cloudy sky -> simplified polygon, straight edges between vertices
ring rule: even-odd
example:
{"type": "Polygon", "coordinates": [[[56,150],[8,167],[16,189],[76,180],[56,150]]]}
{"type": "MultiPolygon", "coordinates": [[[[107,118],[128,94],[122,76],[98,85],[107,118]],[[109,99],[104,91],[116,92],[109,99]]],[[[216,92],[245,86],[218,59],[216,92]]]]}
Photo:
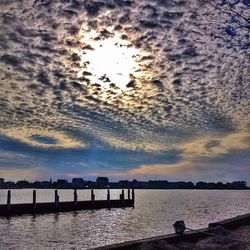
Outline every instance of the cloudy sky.
{"type": "Polygon", "coordinates": [[[46,0],[0,0],[0,177],[15,180],[21,179],[34,180],[80,177],[87,179],[94,179],[98,176],[109,176],[111,180],[128,179],[146,180],[150,179],[222,181],[245,180],[250,184],[250,125],[249,112],[250,76],[249,72],[250,46],[249,28],[250,4],[249,0],[207,0],[46,0]]]}

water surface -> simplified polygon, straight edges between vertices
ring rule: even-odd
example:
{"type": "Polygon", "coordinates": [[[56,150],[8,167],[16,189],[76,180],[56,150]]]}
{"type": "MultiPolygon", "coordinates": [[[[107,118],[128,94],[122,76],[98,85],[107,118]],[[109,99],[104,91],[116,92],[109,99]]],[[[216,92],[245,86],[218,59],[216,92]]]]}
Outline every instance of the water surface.
{"type": "MultiPolygon", "coordinates": [[[[159,235],[173,232],[172,225],[176,220],[184,219],[187,227],[196,229],[206,227],[208,223],[213,222],[250,212],[250,191],[212,190],[136,190],[136,197],[135,208],[87,211],[70,212],[55,214],[50,214],[33,216],[29,215],[13,217],[9,219],[4,218],[0,218],[0,249],[13,249],[17,250],[22,249],[86,249],[103,245],[159,235]]],[[[28,203],[32,203],[32,190],[12,190],[12,196],[13,202],[18,203],[23,202],[28,203]]],[[[39,202],[54,201],[54,190],[37,190],[37,199],[39,202]]],[[[60,200],[65,201],[73,200],[73,190],[59,190],[60,200]]],[[[90,190],[82,190],[77,192],[80,200],[90,199],[90,190]]],[[[106,190],[95,190],[96,195],[96,199],[106,199],[106,190]]],[[[6,203],[6,196],[7,190],[0,190],[0,204],[6,203]]],[[[111,198],[118,198],[121,190],[111,190],[111,198]]]]}

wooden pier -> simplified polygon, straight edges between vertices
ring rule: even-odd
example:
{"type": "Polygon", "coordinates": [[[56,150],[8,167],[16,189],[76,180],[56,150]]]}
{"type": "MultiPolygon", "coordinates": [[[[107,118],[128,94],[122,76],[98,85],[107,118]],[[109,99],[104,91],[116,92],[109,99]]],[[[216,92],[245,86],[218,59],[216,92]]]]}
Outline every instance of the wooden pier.
{"type": "Polygon", "coordinates": [[[84,210],[90,210],[106,208],[109,209],[113,208],[117,208],[134,207],[135,195],[133,188],[130,197],[130,188],[128,191],[127,199],[125,199],[125,194],[123,189],[120,195],[120,199],[113,199],[115,200],[110,199],[110,190],[107,190],[107,200],[96,200],[95,197],[94,190],[91,190],[91,200],[82,201],[78,201],[77,189],[75,189],[73,193],[73,201],[60,202],[59,197],[58,190],[55,190],[55,202],[37,203],[36,200],[37,196],[36,194],[36,190],[33,190],[33,203],[27,204],[11,204],[11,190],[8,190],[7,197],[7,203],[3,205],[0,205],[0,216],[4,216],[6,217],[15,215],[32,214],[37,214],[52,213],[73,211],[84,210]]]}

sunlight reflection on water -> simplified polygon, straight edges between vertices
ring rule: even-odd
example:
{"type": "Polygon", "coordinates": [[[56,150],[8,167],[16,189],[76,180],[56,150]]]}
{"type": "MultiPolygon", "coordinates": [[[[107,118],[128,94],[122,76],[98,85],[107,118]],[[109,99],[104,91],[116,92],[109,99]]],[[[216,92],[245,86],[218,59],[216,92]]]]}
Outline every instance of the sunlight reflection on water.
{"type": "MultiPolygon", "coordinates": [[[[249,212],[250,204],[250,191],[231,191],[227,190],[223,191],[205,190],[136,190],[136,203],[134,208],[88,211],[69,212],[56,214],[38,215],[35,217],[29,215],[13,217],[10,219],[0,218],[0,249],[87,249],[93,247],[114,243],[164,234],[173,232],[172,225],[176,220],[183,219],[188,227],[193,228],[199,228],[206,227],[208,223],[231,217],[249,212]]],[[[29,203],[32,199],[32,190],[24,190],[13,190],[13,202],[17,203],[24,202],[29,203]]],[[[53,190],[37,190],[37,198],[39,202],[50,201],[54,201],[54,194],[53,190]]],[[[73,190],[59,190],[60,200],[65,201],[73,199],[73,190]]],[[[82,190],[78,192],[80,200],[90,199],[90,190],[82,190]]],[[[95,190],[96,195],[96,199],[106,199],[106,190],[95,190]]],[[[6,190],[0,190],[0,204],[6,203],[6,190]]],[[[111,198],[118,198],[121,190],[111,190],[111,198]]]]}

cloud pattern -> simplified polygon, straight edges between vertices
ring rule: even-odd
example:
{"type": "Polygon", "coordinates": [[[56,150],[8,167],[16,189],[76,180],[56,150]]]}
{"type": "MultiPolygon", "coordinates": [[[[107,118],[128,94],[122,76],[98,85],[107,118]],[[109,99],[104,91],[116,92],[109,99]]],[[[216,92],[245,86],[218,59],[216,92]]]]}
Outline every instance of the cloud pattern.
{"type": "MultiPolygon", "coordinates": [[[[77,148],[84,150],[92,149],[109,150],[111,155],[120,151],[141,152],[166,155],[166,163],[169,156],[168,152],[181,150],[185,152],[181,145],[196,144],[200,138],[210,138],[204,149],[208,155],[214,147],[220,150],[220,141],[236,134],[244,134],[243,141],[249,139],[249,91],[250,76],[248,72],[249,66],[249,18],[250,12],[249,1],[217,1],[195,0],[191,1],[179,0],[136,1],[128,0],[69,0],[65,1],[29,0],[13,0],[0,2],[0,94],[0,136],[13,143],[17,140],[32,147],[39,147],[43,150],[77,148]],[[128,83],[126,91],[120,91],[115,83],[111,83],[109,89],[104,91],[99,85],[92,81],[87,66],[81,65],[81,55],[92,49],[91,44],[81,42],[81,37],[92,31],[96,32],[96,39],[102,40],[119,35],[121,39],[128,41],[132,46],[143,53],[137,58],[141,77],[135,77],[128,83]],[[82,70],[82,76],[77,75],[82,70]]],[[[147,158],[141,165],[147,165],[147,158]]],[[[134,168],[139,167],[135,161],[134,168]]],[[[230,150],[225,151],[230,154],[230,150]]]]}

